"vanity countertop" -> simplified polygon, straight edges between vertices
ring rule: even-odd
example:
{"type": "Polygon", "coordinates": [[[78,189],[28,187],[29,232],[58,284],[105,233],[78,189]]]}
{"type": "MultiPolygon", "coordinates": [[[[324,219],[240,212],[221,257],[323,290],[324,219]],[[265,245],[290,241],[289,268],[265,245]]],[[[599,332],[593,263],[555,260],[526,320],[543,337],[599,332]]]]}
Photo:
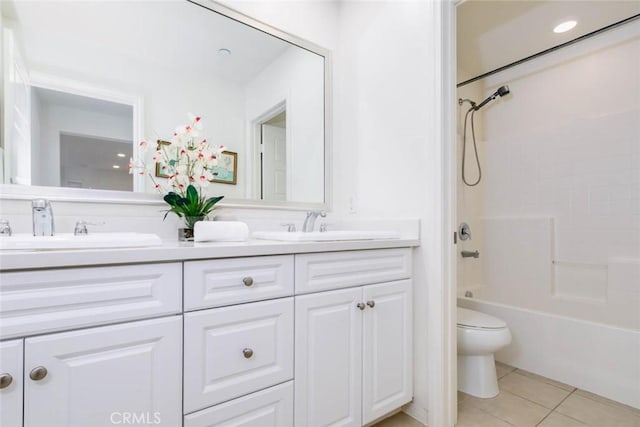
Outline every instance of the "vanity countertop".
{"type": "Polygon", "coordinates": [[[165,241],[162,246],[142,248],[126,248],[34,251],[8,251],[0,252],[0,271],[25,270],[32,269],[88,266],[179,261],[220,258],[324,252],[409,247],[419,246],[419,240],[410,238],[400,238],[398,239],[388,239],[316,242],[289,242],[262,240],[250,240],[246,242],[214,242],[200,243],[165,241]]]}

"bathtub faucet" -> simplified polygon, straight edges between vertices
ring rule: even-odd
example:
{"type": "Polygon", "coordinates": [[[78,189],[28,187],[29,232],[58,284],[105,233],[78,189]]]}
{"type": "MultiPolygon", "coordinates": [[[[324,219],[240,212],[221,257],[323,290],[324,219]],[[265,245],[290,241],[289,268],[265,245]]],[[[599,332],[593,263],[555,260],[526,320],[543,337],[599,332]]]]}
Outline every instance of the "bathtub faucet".
{"type": "Polygon", "coordinates": [[[464,258],[479,258],[479,252],[478,250],[471,252],[473,251],[463,251],[465,250],[461,251],[461,256],[464,258]]]}

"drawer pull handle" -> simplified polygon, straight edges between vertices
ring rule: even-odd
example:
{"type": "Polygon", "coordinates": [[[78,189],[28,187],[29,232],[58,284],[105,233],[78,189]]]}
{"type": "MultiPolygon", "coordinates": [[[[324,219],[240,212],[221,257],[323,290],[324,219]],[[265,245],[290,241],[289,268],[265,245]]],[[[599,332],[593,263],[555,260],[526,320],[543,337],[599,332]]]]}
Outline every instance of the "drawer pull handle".
{"type": "Polygon", "coordinates": [[[375,306],[375,302],[374,300],[370,300],[366,303],[369,307],[374,308],[375,306]]]}
{"type": "Polygon", "coordinates": [[[356,304],[356,307],[362,311],[363,310],[367,307],[366,306],[364,303],[361,302],[356,304]]]}
{"type": "Polygon", "coordinates": [[[253,351],[251,348],[244,348],[243,350],[243,354],[246,359],[248,359],[252,357],[254,352],[253,351]]]}
{"type": "Polygon", "coordinates": [[[30,378],[35,381],[39,381],[45,378],[46,377],[48,372],[46,368],[42,366],[38,366],[32,370],[31,371],[29,375],[30,378]]]}
{"type": "Polygon", "coordinates": [[[0,375],[0,389],[3,389],[9,387],[12,383],[13,379],[11,375],[7,373],[4,373],[0,375]]]}
{"type": "Polygon", "coordinates": [[[249,287],[253,285],[254,281],[252,277],[244,277],[242,281],[245,286],[249,287]]]}

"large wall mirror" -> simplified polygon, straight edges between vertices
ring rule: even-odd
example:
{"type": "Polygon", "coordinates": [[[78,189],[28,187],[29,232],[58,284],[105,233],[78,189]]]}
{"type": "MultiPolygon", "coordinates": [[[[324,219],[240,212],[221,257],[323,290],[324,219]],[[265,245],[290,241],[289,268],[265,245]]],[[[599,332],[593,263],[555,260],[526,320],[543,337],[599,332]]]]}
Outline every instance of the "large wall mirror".
{"type": "Polygon", "coordinates": [[[141,154],[137,147],[140,140],[169,140],[176,126],[187,123],[188,112],[202,116],[203,133],[212,144],[226,146],[224,174],[206,189],[212,195],[223,195],[230,201],[274,206],[327,207],[328,100],[330,64],[329,51],[269,27],[208,0],[148,2],[107,0],[98,2],[2,0],[3,85],[2,184],[3,194],[28,194],[35,188],[63,196],[121,194],[127,198],[152,200],[155,190],[150,178],[128,173],[129,160],[143,155],[148,165],[154,150],[141,154]]]}

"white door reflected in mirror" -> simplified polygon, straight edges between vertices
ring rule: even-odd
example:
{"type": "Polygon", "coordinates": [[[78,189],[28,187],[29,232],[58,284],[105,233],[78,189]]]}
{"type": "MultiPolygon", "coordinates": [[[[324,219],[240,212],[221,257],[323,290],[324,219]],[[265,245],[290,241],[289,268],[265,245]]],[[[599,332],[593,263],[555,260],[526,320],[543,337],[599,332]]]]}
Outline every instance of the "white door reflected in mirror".
{"type": "Polygon", "coordinates": [[[266,200],[276,200],[283,201],[287,200],[287,167],[286,120],[286,112],[283,112],[261,125],[261,144],[262,148],[261,163],[262,188],[261,195],[261,199],[266,200]]]}

